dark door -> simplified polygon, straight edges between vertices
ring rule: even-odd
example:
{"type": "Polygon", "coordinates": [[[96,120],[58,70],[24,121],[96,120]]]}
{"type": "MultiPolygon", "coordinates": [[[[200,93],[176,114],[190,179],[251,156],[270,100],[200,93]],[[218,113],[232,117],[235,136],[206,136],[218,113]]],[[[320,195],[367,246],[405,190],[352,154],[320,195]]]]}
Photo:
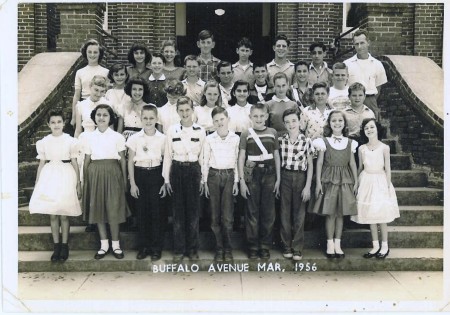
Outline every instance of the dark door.
{"type": "MultiPolygon", "coordinates": [[[[186,36],[178,39],[179,46],[183,57],[188,54],[199,54],[199,50],[196,45],[197,37],[198,33],[204,29],[210,29],[213,33],[215,38],[216,46],[212,52],[218,59],[235,62],[239,59],[236,53],[236,45],[240,38],[247,37],[252,41],[254,48],[252,59],[259,58],[267,61],[274,57],[271,47],[271,36],[262,36],[263,24],[263,7],[261,3],[187,3],[186,8],[186,36]],[[221,15],[215,14],[219,8],[225,12],[221,15]]],[[[272,27],[272,21],[264,21],[264,23],[270,23],[272,27]]]]}

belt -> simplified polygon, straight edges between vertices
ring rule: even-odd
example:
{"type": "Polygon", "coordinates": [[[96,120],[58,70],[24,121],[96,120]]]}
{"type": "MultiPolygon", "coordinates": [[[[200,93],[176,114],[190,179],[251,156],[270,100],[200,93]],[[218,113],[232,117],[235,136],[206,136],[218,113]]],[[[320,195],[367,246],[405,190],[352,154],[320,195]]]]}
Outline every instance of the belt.
{"type": "Polygon", "coordinates": [[[72,161],[70,160],[46,160],[45,163],[48,163],[54,161],[60,161],[64,163],[69,163],[72,161]]]}
{"type": "Polygon", "coordinates": [[[255,155],[250,155],[248,156],[248,160],[256,162],[258,161],[262,161],[269,160],[273,159],[273,154],[271,153],[266,155],[262,154],[257,156],[255,155]]]}
{"type": "Polygon", "coordinates": [[[175,165],[182,166],[194,166],[195,164],[199,165],[198,161],[192,162],[183,162],[174,160],[171,162],[175,165]]]}
{"type": "Polygon", "coordinates": [[[256,162],[255,167],[264,168],[274,167],[274,165],[273,164],[265,163],[257,163],[256,162]]]}
{"type": "Polygon", "coordinates": [[[150,160],[152,161],[137,161],[135,164],[136,167],[147,168],[153,168],[158,167],[162,164],[161,163],[159,160],[154,160],[156,161],[150,160]]]}
{"type": "Polygon", "coordinates": [[[162,167],[161,165],[153,167],[143,167],[134,165],[136,166],[134,167],[140,170],[144,170],[148,171],[152,170],[161,169],[162,167]]]}
{"type": "Polygon", "coordinates": [[[219,172],[234,172],[234,169],[218,169],[210,167],[209,169],[210,171],[219,172]]]}
{"type": "Polygon", "coordinates": [[[298,173],[302,172],[306,172],[300,169],[297,170],[293,169],[282,168],[283,171],[292,172],[298,173]]]}
{"type": "Polygon", "coordinates": [[[142,128],[132,127],[124,127],[124,131],[134,131],[138,132],[142,130],[142,128]]]}
{"type": "Polygon", "coordinates": [[[215,132],[216,131],[206,131],[206,135],[209,135],[215,132]]]}
{"type": "Polygon", "coordinates": [[[366,94],[366,97],[372,96],[376,96],[378,94],[366,94]]]}

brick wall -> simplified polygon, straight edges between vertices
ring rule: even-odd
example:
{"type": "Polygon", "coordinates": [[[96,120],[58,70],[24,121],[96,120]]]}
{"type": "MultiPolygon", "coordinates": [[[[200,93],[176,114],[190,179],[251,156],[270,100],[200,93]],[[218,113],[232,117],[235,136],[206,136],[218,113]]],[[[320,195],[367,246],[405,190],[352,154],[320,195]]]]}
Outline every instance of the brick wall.
{"type": "Polygon", "coordinates": [[[379,105],[382,111],[382,118],[388,118],[390,122],[390,130],[392,135],[397,135],[403,152],[407,152],[412,154],[414,163],[416,167],[421,167],[431,171],[431,182],[442,184],[444,163],[443,136],[443,120],[436,115],[430,112],[426,105],[421,102],[412,92],[408,86],[390,63],[386,57],[382,61],[388,77],[388,83],[384,85],[379,100],[379,105]]]}
{"type": "Polygon", "coordinates": [[[35,54],[47,51],[47,5],[42,3],[36,3],[34,8],[35,12],[35,54]]]}
{"type": "Polygon", "coordinates": [[[25,64],[35,55],[35,34],[34,30],[35,26],[35,21],[34,8],[35,4],[19,3],[18,6],[18,71],[20,71],[25,64]]]}
{"type": "Polygon", "coordinates": [[[48,3],[47,6],[47,51],[56,51],[57,39],[57,38],[60,33],[60,19],[59,12],[57,9],[57,5],[54,3],[48,3]]]}
{"type": "Polygon", "coordinates": [[[415,15],[414,38],[415,43],[414,50],[414,55],[423,56],[427,57],[435,61],[438,65],[442,66],[443,35],[443,23],[444,5],[438,3],[436,4],[430,3],[428,4],[415,4],[415,15]]]}
{"type": "Polygon", "coordinates": [[[154,5],[154,33],[153,44],[151,47],[152,51],[160,51],[160,45],[162,41],[170,38],[175,39],[175,3],[158,3],[154,5]]]}

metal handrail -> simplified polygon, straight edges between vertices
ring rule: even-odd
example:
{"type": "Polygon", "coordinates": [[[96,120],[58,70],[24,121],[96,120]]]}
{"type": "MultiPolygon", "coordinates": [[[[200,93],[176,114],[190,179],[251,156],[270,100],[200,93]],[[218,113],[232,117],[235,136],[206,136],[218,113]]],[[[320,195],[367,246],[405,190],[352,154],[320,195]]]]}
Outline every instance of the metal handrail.
{"type": "Polygon", "coordinates": [[[330,46],[330,51],[334,52],[333,53],[333,61],[334,61],[342,56],[347,54],[350,52],[354,51],[354,48],[349,49],[343,52],[340,52],[340,46],[342,37],[343,38],[347,35],[351,33],[355,30],[361,27],[367,23],[363,23],[365,24],[360,24],[350,29],[334,38],[333,42],[330,46]]]}

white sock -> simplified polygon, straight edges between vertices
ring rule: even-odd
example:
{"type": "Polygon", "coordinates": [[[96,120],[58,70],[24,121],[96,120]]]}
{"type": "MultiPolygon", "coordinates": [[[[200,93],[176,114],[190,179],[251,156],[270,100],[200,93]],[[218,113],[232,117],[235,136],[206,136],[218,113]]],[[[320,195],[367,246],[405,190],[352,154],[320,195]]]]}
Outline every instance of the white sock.
{"type": "Polygon", "coordinates": [[[374,241],[372,242],[373,244],[373,249],[368,253],[372,254],[375,254],[379,249],[380,248],[379,241],[374,241]]]}
{"type": "Polygon", "coordinates": [[[326,253],[329,254],[335,254],[335,245],[332,239],[331,240],[327,240],[327,249],[326,253]]]}
{"type": "Polygon", "coordinates": [[[100,254],[103,254],[109,250],[109,240],[107,239],[103,240],[100,240],[101,244],[101,252],[99,249],[98,253],[100,254]]]}
{"type": "Polygon", "coordinates": [[[117,253],[118,254],[120,254],[122,251],[120,247],[119,240],[116,241],[112,240],[112,247],[113,251],[117,253]]]}
{"type": "Polygon", "coordinates": [[[334,241],[334,245],[336,254],[344,254],[344,252],[342,250],[340,245],[341,239],[336,239],[335,237],[334,241]]]}
{"type": "Polygon", "coordinates": [[[382,241],[381,246],[380,254],[386,254],[388,250],[388,242],[386,241],[387,242],[382,241]]]}

